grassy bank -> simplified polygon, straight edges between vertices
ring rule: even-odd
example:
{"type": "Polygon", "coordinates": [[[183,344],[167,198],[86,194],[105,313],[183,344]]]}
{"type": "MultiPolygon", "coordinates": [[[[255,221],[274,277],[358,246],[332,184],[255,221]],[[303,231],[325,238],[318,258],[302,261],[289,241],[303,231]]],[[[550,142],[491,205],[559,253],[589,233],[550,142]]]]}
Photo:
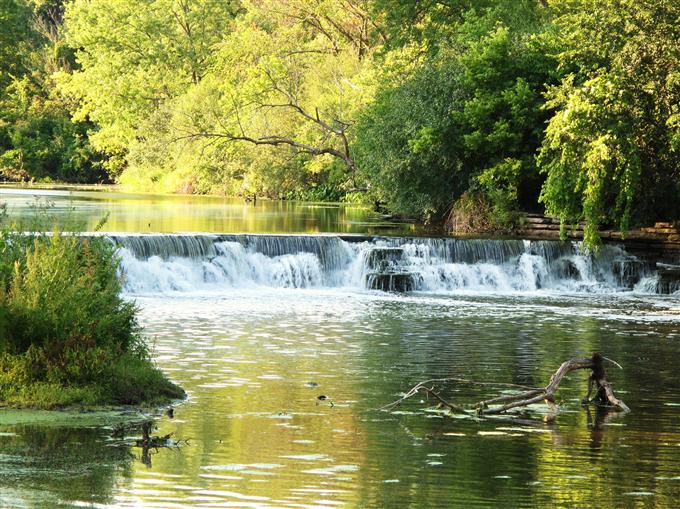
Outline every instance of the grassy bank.
{"type": "Polygon", "coordinates": [[[117,275],[118,263],[113,246],[105,239],[65,235],[56,231],[50,235],[17,233],[14,229],[6,228],[0,232],[0,405],[49,408],[77,405],[92,406],[157,404],[184,397],[184,391],[173,383],[154,365],[138,324],[136,305],[121,298],[121,284],[117,275]]]}

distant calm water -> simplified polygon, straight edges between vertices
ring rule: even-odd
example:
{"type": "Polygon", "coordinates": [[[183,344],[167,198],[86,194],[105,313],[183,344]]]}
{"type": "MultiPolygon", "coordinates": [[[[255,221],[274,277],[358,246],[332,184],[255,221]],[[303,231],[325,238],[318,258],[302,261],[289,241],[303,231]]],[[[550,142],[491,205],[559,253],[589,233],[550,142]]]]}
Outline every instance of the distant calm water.
{"type": "MultiPolygon", "coordinates": [[[[188,257],[125,254],[127,297],[136,301],[158,365],[189,392],[189,399],[175,408],[175,417],[159,417],[157,434],[173,433],[174,440],[189,440],[179,448],[144,451],[134,446],[134,438],[113,438],[106,418],[68,413],[49,414],[0,410],[0,507],[308,508],[595,507],[677,507],[680,496],[680,297],[618,289],[607,271],[566,249],[552,254],[515,243],[499,245],[463,245],[458,256],[467,261],[433,261],[432,245],[411,244],[412,264],[423,263],[425,290],[402,295],[364,290],[351,268],[365,260],[360,250],[323,240],[323,264],[311,253],[273,255],[285,240],[272,239],[258,251],[225,239],[218,252],[188,257]],[[598,351],[622,364],[623,370],[607,367],[616,392],[633,410],[626,415],[583,408],[579,402],[586,389],[586,372],[573,372],[556,393],[561,410],[553,422],[546,422],[544,405],[537,405],[519,416],[483,420],[443,416],[416,398],[392,414],[377,410],[423,379],[452,376],[503,383],[544,386],[561,361],[598,351]],[[584,271],[579,279],[559,279],[562,258],[584,271]],[[343,274],[328,275],[333,266],[345,267],[343,274]]],[[[446,398],[464,404],[507,389],[452,384],[443,388],[446,398]]],[[[219,231],[223,227],[206,221],[204,231],[219,231]]],[[[142,251],[136,240],[128,245],[142,251]]]]}
{"type": "Polygon", "coordinates": [[[183,232],[249,233],[317,233],[406,234],[414,231],[414,225],[392,223],[382,220],[381,216],[364,207],[340,204],[258,200],[255,205],[244,200],[209,196],[132,194],[107,191],[82,191],[75,189],[12,188],[0,185],[0,202],[6,203],[8,211],[15,217],[26,217],[32,215],[31,207],[38,203],[50,202],[53,215],[58,217],[83,222],[85,230],[92,230],[108,213],[108,218],[102,230],[106,232],[156,232],[160,233],[183,232]]]}

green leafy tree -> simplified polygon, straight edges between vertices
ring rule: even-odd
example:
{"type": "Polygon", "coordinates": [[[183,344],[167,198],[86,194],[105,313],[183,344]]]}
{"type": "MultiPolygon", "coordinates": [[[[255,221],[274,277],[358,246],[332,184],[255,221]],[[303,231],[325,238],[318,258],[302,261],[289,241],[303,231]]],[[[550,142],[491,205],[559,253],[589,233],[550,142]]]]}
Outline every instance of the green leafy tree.
{"type": "MultiPolygon", "coordinates": [[[[424,217],[441,217],[456,199],[469,189],[488,202],[499,223],[509,222],[518,206],[530,207],[536,203],[540,181],[533,156],[542,139],[543,124],[548,114],[542,109],[545,84],[555,80],[555,63],[534,33],[540,31],[544,24],[543,13],[531,2],[511,3],[501,1],[486,9],[472,10],[460,13],[461,22],[447,29],[457,34],[432,52],[426,53],[407,79],[398,76],[384,82],[374,104],[369,106],[360,125],[358,143],[359,162],[374,195],[392,211],[424,217]]],[[[418,51],[420,47],[407,46],[403,51],[418,51]]]]}
{"type": "Polygon", "coordinates": [[[425,217],[431,216],[449,205],[457,184],[467,179],[455,179],[464,169],[461,165],[461,143],[446,143],[458,129],[451,111],[462,108],[463,99],[459,82],[461,73],[459,62],[442,54],[443,58],[435,60],[416,70],[410,78],[400,85],[385,88],[379,91],[374,102],[368,108],[359,122],[356,150],[360,171],[368,185],[374,200],[383,204],[391,211],[412,216],[425,217]]]}
{"type": "MultiPolygon", "coordinates": [[[[242,11],[231,26],[231,30],[215,48],[210,71],[201,82],[193,85],[156,115],[168,157],[158,159],[156,150],[146,150],[155,143],[148,137],[132,145],[131,154],[135,167],[123,174],[123,181],[134,172],[135,178],[142,179],[144,174],[155,174],[160,181],[171,182],[173,178],[193,179],[190,187],[203,189],[223,186],[237,193],[288,196],[319,188],[353,187],[356,167],[351,147],[353,122],[357,113],[370,97],[372,86],[369,80],[373,47],[369,18],[363,1],[334,2],[327,0],[266,0],[242,3],[242,11]]],[[[158,135],[158,128],[148,131],[158,135]]]]}
{"type": "Polygon", "coordinates": [[[4,54],[3,61],[6,65],[0,80],[4,86],[0,92],[0,176],[12,180],[53,180],[77,182],[92,182],[105,180],[106,176],[101,167],[101,156],[88,143],[88,124],[71,120],[70,110],[72,105],[57,92],[52,75],[59,70],[71,68],[74,63],[73,54],[64,42],[60,29],[63,6],[61,0],[33,0],[29,2],[4,2],[0,8],[0,14],[12,26],[1,25],[0,49],[4,54]]]}
{"type": "Polygon", "coordinates": [[[372,4],[372,11],[375,18],[381,20],[381,29],[386,38],[387,46],[391,49],[407,46],[413,44],[421,46],[426,51],[435,52],[444,47],[452,40],[456,27],[462,23],[465,14],[474,9],[484,9],[494,4],[494,0],[375,0],[372,4]]]}
{"type": "Polygon", "coordinates": [[[75,0],[67,5],[65,16],[68,43],[75,49],[79,67],[72,73],[65,73],[60,76],[61,90],[77,100],[79,105],[75,118],[81,120],[90,119],[99,128],[91,136],[92,143],[110,156],[109,170],[116,175],[125,167],[127,151],[135,139],[146,134],[138,130],[168,102],[182,95],[190,87],[199,83],[209,71],[214,47],[228,31],[237,6],[234,2],[218,0],[155,0],[110,2],[106,0],[75,0]]]}
{"type": "Polygon", "coordinates": [[[71,121],[67,105],[58,97],[45,97],[46,90],[34,79],[26,77],[20,80],[15,80],[6,92],[6,99],[0,102],[4,123],[5,149],[0,155],[0,173],[13,180],[31,180],[74,182],[88,182],[107,181],[107,176],[102,167],[102,155],[92,148],[88,139],[88,130],[91,126],[85,123],[71,121]]]}
{"type": "Polygon", "coordinates": [[[678,154],[678,112],[680,108],[680,24],[680,4],[672,0],[585,0],[579,3],[555,2],[560,15],[555,19],[555,35],[561,48],[559,55],[560,66],[566,76],[560,85],[550,89],[548,107],[555,109],[539,157],[540,166],[547,176],[541,197],[549,213],[561,216],[563,226],[583,219],[586,223],[584,237],[589,246],[596,247],[600,241],[598,233],[600,226],[617,226],[624,231],[632,224],[642,224],[661,219],[680,218],[680,158],[678,154]]]}

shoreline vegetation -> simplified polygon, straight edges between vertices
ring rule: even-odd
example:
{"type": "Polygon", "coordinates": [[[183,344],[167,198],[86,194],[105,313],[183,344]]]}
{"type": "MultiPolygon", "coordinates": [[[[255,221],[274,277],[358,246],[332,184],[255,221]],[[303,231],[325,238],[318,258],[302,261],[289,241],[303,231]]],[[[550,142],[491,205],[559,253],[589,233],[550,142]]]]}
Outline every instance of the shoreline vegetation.
{"type": "Polygon", "coordinates": [[[136,1],[83,0],[10,0],[0,4],[0,180],[118,184],[131,191],[327,201],[367,204],[381,213],[445,225],[448,232],[498,233],[517,227],[522,212],[558,217],[564,231],[582,223],[584,244],[597,249],[602,231],[631,229],[680,219],[680,167],[680,4],[674,0],[348,0],[344,3],[325,0],[190,0],[178,3],[152,0],[141,9],[136,1]]]}
{"type": "Polygon", "coordinates": [[[118,261],[114,246],[102,238],[71,235],[55,230],[49,235],[36,225],[7,225],[6,217],[2,216],[0,235],[0,406],[45,409],[108,407],[133,405],[151,407],[186,398],[185,391],[170,381],[154,364],[150,351],[137,320],[137,307],[121,297],[121,282],[118,275],[118,261]]]}

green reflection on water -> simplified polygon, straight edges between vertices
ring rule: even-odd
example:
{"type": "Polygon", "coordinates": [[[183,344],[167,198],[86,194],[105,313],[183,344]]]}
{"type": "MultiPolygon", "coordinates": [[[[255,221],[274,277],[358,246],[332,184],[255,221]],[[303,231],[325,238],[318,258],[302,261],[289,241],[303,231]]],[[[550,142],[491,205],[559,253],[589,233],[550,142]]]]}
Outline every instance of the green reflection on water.
{"type": "Polygon", "coordinates": [[[131,476],[133,455],[128,446],[113,446],[105,441],[100,430],[80,427],[75,428],[47,425],[0,426],[0,508],[19,507],[44,508],[70,506],[75,503],[87,506],[91,504],[115,505],[114,492],[121,480],[131,476]]]}
{"type": "MultiPolygon", "coordinates": [[[[485,507],[590,507],[595,499],[598,507],[673,507],[680,493],[680,425],[677,416],[680,394],[674,365],[680,351],[677,321],[632,319],[626,315],[630,303],[594,299],[550,303],[515,297],[399,297],[326,291],[254,290],[207,299],[178,297],[140,299],[143,321],[155,341],[157,363],[190,392],[189,400],[176,408],[175,417],[160,420],[158,434],[172,433],[190,444],[181,448],[151,451],[150,464],[139,461],[139,450],[111,452],[105,431],[66,429],[58,439],[46,441],[16,429],[17,454],[30,465],[20,491],[38,499],[95,500],[109,506],[205,507],[406,507],[410,508],[485,507]],[[518,419],[450,419],[422,411],[425,406],[411,401],[396,416],[375,410],[418,381],[430,377],[453,376],[542,386],[564,358],[584,355],[593,350],[604,351],[626,368],[609,373],[618,393],[634,410],[628,416],[584,410],[579,403],[585,389],[586,373],[574,373],[564,380],[557,397],[562,410],[553,422],[544,422],[542,406],[518,419]],[[72,496],[44,477],[49,468],[65,478],[73,475],[93,493],[87,498],[87,488],[77,488],[72,496]],[[84,440],[96,459],[109,466],[100,471],[75,451],[84,440]],[[87,465],[81,472],[70,466],[76,461],[87,465]],[[61,465],[47,458],[65,457],[61,465]],[[318,401],[321,393],[334,401],[318,401]],[[126,459],[131,451],[138,459],[126,459]]],[[[447,385],[445,394],[457,402],[473,401],[490,393],[479,386],[447,385]]],[[[14,464],[0,464],[0,485],[8,487],[14,464]]]]}
{"type": "Polygon", "coordinates": [[[85,230],[92,230],[102,218],[108,214],[108,219],[102,231],[115,232],[165,233],[180,232],[250,233],[340,233],[363,234],[406,234],[415,231],[414,225],[390,223],[382,220],[380,216],[365,207],[337,204],[258,200],[256,205],[237,199],[204,196],[129,194],[113,192],[48,189],[14,189],[0,186],[0,202],[5,202],[12,217],[29,217],[32,213],[30,206],[36,199],[47,200],[53,203],[52,212],[58,217],[63,218],[67,216],[83,223],[85,230]]]}

